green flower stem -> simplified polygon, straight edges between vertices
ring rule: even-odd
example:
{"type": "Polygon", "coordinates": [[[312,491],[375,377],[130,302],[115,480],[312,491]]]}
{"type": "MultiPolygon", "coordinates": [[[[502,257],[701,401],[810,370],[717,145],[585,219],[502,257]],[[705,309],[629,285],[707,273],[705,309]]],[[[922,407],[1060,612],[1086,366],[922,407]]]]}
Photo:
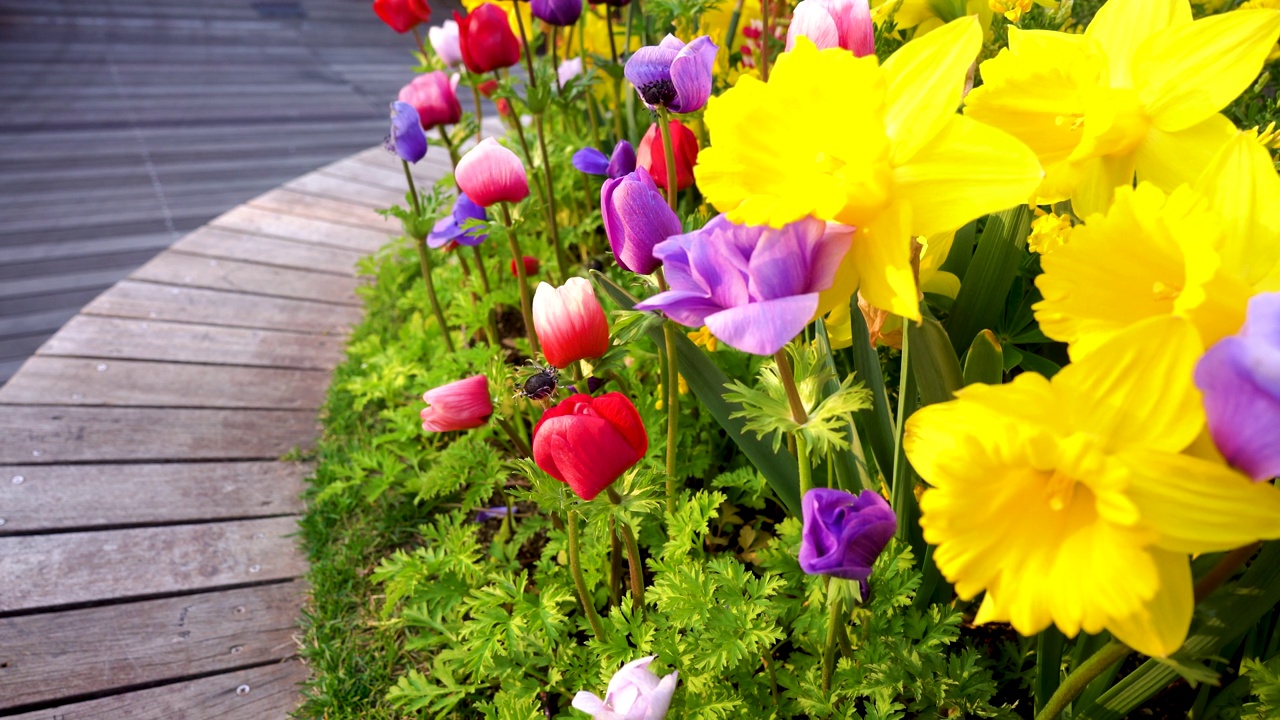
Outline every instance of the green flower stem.
{"type": "Polygon", "coordinates": [[[511,442],[517,453],[523,457],[531,457],[532,453],[528,445],[515,430],[507,419],[497,416],[496,421],[511,442]]]}
{"type": "MultiPolygon", "coordinates": [[[[452,353],[455,349],[450,330],[443,313],[433,283],[431,271],[431,265],[424,237],[417,237],[415,232],[414,240],[419,258],[420,268],[427,290],[433,312],[441,329],[447,349],[452,353]]],[[[414,212],[415,223],[421,219],[422,213],[420,201],[408,162],[402,159],[402,165],[408,185],[414,212]]]]}
{"type": "MultiPolygon", "coordinates": [[[[634,614],[641,611],[644,605],[644,592],[643,569],[637,542],[631,528],[624,523],[620,523],[623,539],[628,555],[629,571],[632,594],[632,608],[634,614]]],[[[610,486],[607,490],[610,501],[615,505],[621,505],[621,496],[610,486]]]]}
{"type": "Polygon", "coordinates": [[[620,591],[622,567],[622,549],[621,540],[618,534],[615,520],[610,517],[609,528],[611,544],[610,563],[610,583],[609,588],[612,607],[620,604],[620,591]]]}
{"type": "Polygon", "coordinates": [[[614,107],[614,114],[613,116],[616,136],[618,140],[627,139],[624,134],[623,125],[623,105],[621,92],[622,80],[614,78],[612,83],[614,107]]]}
{"type": "Polygon", "coordinates": [[[761,80],[768,83],[769,57],[769,42],[771,35],[771,25],[770,18],[771,10],[769,0],[762,0],[762,20],[763,26],[761,38],[761,80]]]}
{"type": "Polygon", "coordinates": [[[659,127],[663,145],[667,171],[666,176],[666,193],[669,206],[673,212],[676,208],[677,188],[677,171],[673,144],[670,129],[670,114],[666,107],[658,106],[659,127]]]}
{"type": "MultiPolygon", "coordinates": [[[[901,372],[895,433],[895,452],[892,473],[892,497],[891,504],[898,518],[896,539],[905,543],[910,542],[912,526],[917,519],[914,479],[905,454],[903,443],[906,419],[917,409],[917,387],[915,375],[910,368],[910,346],[908,334],[904,333],[902,339],[901,362],[901,372]]],[[[904,319],[904,323],[912,321],[904,319]]]]}
{"type": "Polygon", "coordinates": [[[477,266],[477,273],[479,277],[483,291],[487,294],[491,292],[491,288],[487,274],[483,257],[478,246],[472,246],[473,255],[477,266]]]}
{"type": "Polygon", "coordinates": [[[566,511],[566,524],[568,540],[568,551],[571,571],[583,610],[592,628],[597,640],[603,643],[605,639],[605,632],[600,619],[591,600],[582,572],[580,556],[580,542],[578,530],[576,513],[572,511],[566,511]]]}
{"type": "Polygon", "coordinates": [[[532,320],[531,298],[518,239],[511,218],[507,202],[499,203],[503,222],[507,229],[507,233],[510,249],[514,259],[521,303],[522,314],[531,351],[535,355],[540,354],[540,346],[532,320]]]}
{"type": "Polygon", "coordinates": [[[477,123],[477,127],[476,142],[479,143],[483,137],[483,115],[481,101],[481,95],[479,89],[479,84],[478,80],[471,84],[475,106],[475,112],[477,123]]]}
{"type": "MultiPolygon", "coordinates": [[[[668,514],[675,515],[679,490],[676,469],[678,442],[679,404],[679,366],[676,351],[675,323],[668,319],[663,322],[663,329],[666,359],[664,380],[668,420],[667,429],[666,468],[666,507],[668,514]]],[[[662,269],[658,267],[657,276],[660,291],[666,291],[667,287],[662,269]]]]}
{"type": "Polygon", "coordinates": [[[536,113],[534,116],[538,142],[543,166],[543,171],[546,187],[546,217],[556,256],[561,283],[565,282],[569,278],[566,258],[559,235],[551,165],[545,141],[543,113],[536,113]]]}
{"type": "Polygon", "coordinates": [[[518,3],[514,7],[519,34],[524,51],[524,57],[529,80],[530,88],[535,88],[537,85],[533,67],[533,52],[529,42],[518,3]]]}
{"type": "Polygon", "coordinates": [[[730,17],[727,30],[723,44],[723,47],[728,48],[731,52],[740,21],[743,8],[745,4],[745,0],[737,0],[730,17]]]}
{"type": "Polygon", "coordinates": [[[451,160],[451,165],[456,169],[459,158],[456,149],[450,139],[443,125],[438,125],[437,129],[440,137],[447,150],[451,160]]]}
{"type": "Polygon", "coordinates": [[[618,62],[618,56],[612,18],[611,6],[605,4],[607,32],[609,37],[612,62],[615,66],[618,62]]]}
{"type": "Polygon", "coordinates": [[[824,693],[829,693],[835,665],[835,656],[839,633],[839,623],[842,613],[842,604],[836,584],[840,581],[827,576],[826,583],[828,614],[828,628],[823,651],[822,664],[822,685],[824,693]]]}
{"type": "Polygon", "coordinates": [[[1132,651],[1128,646],[1113,640],[1085,661],[1068,676],[1049,699],[1034,720],[1053,720],[1087,687],[1090,682],[1111,666],[1127,657],[1132,651]]]}
{"type": "MultiPolygon", "coordinates": [[[[776,352],[774,357],[782,383],[786,393],[794,421],[799,425],[805,425],[809,419],[795,382],[794,373],[787,358],[785,349],[776,352]]],[[[812,488],[812,472],[807,441],[801,431],[797,430],[791,434],[794,439],[798,465],[800,494],[801,498],[812,488]]]]}

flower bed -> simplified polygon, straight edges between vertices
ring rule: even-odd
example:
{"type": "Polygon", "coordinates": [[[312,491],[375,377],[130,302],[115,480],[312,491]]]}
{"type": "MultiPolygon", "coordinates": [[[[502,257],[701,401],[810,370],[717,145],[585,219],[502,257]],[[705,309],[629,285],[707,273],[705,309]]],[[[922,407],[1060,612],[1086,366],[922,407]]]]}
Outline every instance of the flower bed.
{"type": "MultiPolygon", "coordinates": [[[[786,3],[595,5],[549,0],[525,6],[482,5],[430,35],[420,75],[393,104],[388,148],[406,163],[405,237],[368,260],[367,316],[334,380],[305,531],[314,566],[305,652],[315,673],[303,715],[318,717],[673,718],[1121,717],[1126,714],[1271,717],[1280,668],[1280,385],[1280,185],[1265,129],[1277,110],[1266,64],[1280,35],[1280,9],[1191,8],[1178,0],[1110,0],[1100,7],[985,6],[821,0],[786,3]],[[495,99],[509,133],[484,139],[455,96],[463,85],[495,99]],[[414,188],[408,168],[430,151],[449,155],[456,172],[430,188],[414,188]]],[[[374,7],[400,33],[424,19],[425,3],[379,0],[374,7]]]]}

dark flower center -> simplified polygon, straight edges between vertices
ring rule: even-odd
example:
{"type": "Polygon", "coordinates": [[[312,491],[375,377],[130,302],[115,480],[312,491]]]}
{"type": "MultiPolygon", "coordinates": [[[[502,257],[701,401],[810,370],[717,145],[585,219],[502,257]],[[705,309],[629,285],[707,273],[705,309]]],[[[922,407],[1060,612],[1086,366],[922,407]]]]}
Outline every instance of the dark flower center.
{"type": "Polygon", "coordinates": [[[640,95],[645,102],[652,106],[669,106],[677,97],[675,86],[670,79],[664,79],[644,84],[639,89],[640,95]]]}

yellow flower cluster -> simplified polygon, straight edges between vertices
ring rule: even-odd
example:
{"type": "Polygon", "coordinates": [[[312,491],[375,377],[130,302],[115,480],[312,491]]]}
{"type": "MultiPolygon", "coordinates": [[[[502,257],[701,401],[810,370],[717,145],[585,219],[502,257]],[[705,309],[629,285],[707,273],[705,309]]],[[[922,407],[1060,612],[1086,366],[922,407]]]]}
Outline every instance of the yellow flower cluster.
{"type": "Polygon", "coordinates": [[[1028,239],[1028,248],[1037,254],[1046,255],[1058,249],[1068,241],[1073,227],[1070,216],[1043,212],[1037,208],[1036,212],[1037,216],[1031,224],[1031,233],[1028,239]]]}

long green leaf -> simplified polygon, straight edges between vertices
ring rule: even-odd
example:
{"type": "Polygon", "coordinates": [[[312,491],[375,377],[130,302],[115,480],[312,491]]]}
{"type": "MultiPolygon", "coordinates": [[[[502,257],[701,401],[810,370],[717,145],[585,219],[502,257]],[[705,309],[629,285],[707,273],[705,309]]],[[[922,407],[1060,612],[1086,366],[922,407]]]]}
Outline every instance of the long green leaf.
{"type": "MultiPolygon", "coordinates": [[[[795,459],[785,452],[773,450],[770,444],[743,432],[744,420],[729,417],[738,410],[723,399],[724,388],[731,381],[695,344],[682,334],[677,334],[675,340],[680,373],[685,379],[691,391],[766,479],[778,497],[793,515],[800,516],[799,476],[795,459]]],[[[603,274],[592,270],[591,275],[599,287],[623,309],[631,310],[638,300],[603,274]]],[[[649,329],[648,334],[661,351],[665,353],[665,343],[661,327],[649,329]]]]}
{"type": "Polygon", "coordinates": [[[919,324],[906,320],[905,324],[910,347],[909,364],[919,390],[921,405],[927,405],[950,400],[956,391],[963,387],[964,381],[960,365],[947,332],[937,320],[926,315],[919,324]]]}
{"type": "Polygon", "coordinates": [[[963,280],[946,327],[953,343],[954,352],[958,355],[966,350],[973,339],[982,329],[996,327],[1018,267],[1030,225],[1032,211],[1024,205],[989,216],[963,280]]]}
{"type": "MultiPolygon", "coordinates": [[[[862,452],[860,440],[851,422],[845,422],[844,430],[849,440],[849,447],[842,450],[832,449],[827,458],[833,465],[840,488],[856,494],[867,486],[863,480],[866,469],[866,462],[862,452]]],[[[824,384],[822,390],[823,399],[839,391],[840,383],[837,377],[828,334],[823,320],[819,319],[816,324],[817,331],[815,335],[818,349],[824,358],[825,365],[830,375],[824,384]]]]}
{"type": "Polygon", "coordinates": [[[973,383],[1000,384],[1003,378],[1003,357],[1002,346],[995,334],[989,330],[984,330],[976,336],[967,353],[963,371],[963,381],[966,386],[973,383]]]}
{"type": "MultiPolygon", "coordinates": [[[[1186,643],[1171,658],[1181,663],[1192,665],[1218,655],[1224,646],[1247,631],[1280,600],[1280,541],[1267,543],[1239,582],[1220,589],[1197,607],[1196,617],[1186,643]]],[[[1150,658],[1099,698],[1096,703],[1078,708],[1074,717],[1078,720],[1119,720],[1178,678],[1178,673],[1169,665],[1150,658]]]]}
{"type": "Polygon", "coordinates": [[[852,346],[845,351],[851,357],[853,370],[872,395],[872,407],[857,412],[855,421],[862,429],[882,476],[887,483],[891,481],[894,464],[895,441],[893,424],[879,356],[871,344],[868,326],[854,296],[851,300],[850,314],[852,335],[852,346]]]}

